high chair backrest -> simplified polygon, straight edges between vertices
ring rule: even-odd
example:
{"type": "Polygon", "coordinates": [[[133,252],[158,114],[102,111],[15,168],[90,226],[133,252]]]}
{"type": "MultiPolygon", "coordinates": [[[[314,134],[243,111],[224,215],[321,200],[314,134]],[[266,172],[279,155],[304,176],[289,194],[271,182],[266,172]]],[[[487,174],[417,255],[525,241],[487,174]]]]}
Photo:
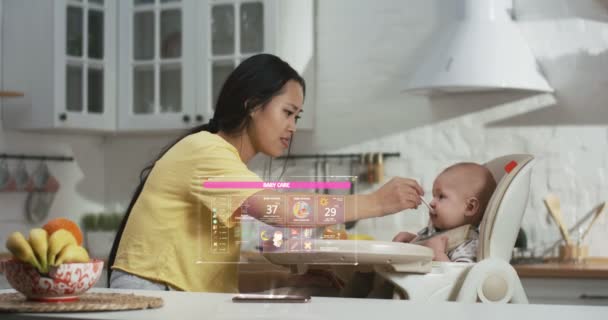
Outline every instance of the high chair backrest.
{"type": "Polygon", "coordinates": [[[519,231],[529,195],[531,170],[533,163],[533,156],[525,154],[514,154],[497,158],[484,164],[491,172],[496,181],[497,186],[487,206],[480,225],[480,231],[478,251],[478,261],[491,257],[509,261],[511,257],[513,248],[519,231]]]}

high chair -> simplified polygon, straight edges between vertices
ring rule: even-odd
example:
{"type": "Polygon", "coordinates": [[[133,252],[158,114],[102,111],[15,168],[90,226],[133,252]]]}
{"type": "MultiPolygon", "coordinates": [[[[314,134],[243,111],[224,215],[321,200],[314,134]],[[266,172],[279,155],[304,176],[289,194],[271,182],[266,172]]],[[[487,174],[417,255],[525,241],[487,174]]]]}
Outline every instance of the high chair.
{"type": "Polygon", "coordinates": [[[417,274],[398,272],[385,265],[376,267],[376,272],[395,285],[395,297],[421,301],[495,302],[502,303],[528,303],[522,284],[516,272],[509,262],[526,206],[529,194],[531,170],[533,163],[533,156],[524,154],[515,154],[497,158],[484,164],[492,173],[497,183],[496,189],[489,202],[480,225],[479,244],[477,255],[477,263],[445,262],[433,262],[431,272],[424,274],[417,274]]]}
{"type": "Polygon", "coordinates": [[[496,189],[489,202],[480,225],[479,243],[476,263],[448,262],[433,262],[433,253],[431,249],[417,244],[377,241],[335,240],[316,240],[316,248],[310,252],[262,252],[263,257],[271,263],[291,267],[292,272],[303,273],[311,266],[322,267],[330,267],[335,273],[352,274],[353,270],[374,271],[395,286],[395,297],[421,301],[440,301],[522,303],[528,303],[527,298],[518,275],[509,263],[529,195],[531,169],[533,164],[533,156],[524,154],[515,154],[497,158],[485,164],[497,182],[496,189]]]}

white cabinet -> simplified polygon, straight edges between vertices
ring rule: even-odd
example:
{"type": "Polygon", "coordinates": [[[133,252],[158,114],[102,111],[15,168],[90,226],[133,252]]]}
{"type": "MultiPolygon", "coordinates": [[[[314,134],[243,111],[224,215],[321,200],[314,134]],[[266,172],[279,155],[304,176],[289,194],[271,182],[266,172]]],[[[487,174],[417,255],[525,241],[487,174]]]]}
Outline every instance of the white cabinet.
{"type": "Polygon", "coordinates": [[[4,102],[3,120],[5,128],[34,129],[82,129],[96,131],[115,131],[115,122],[116,88],[115,84],[116,56],[116,0],[60,0],[48,1],[26,0],[3,0],[2,50],[3,86],[24,92],[26,97],[4,102]]]}
{"type": "MultiPolygon", "coordinates": [[[[121,30],[119,52],[120,61],[119,112],[119,131],[138,130],[181,129],[205,123],[213,116],[216,100],[222,85],[230,73],[243,60],[255,54],[266,52],[278,54],[301,72],[307,70],[307,77],[312,78],[313,34],[313,0],[172,0],[136,0],[121,2],[119,9],[121,30]]],[[[307,79],[309,83],[306,108],[298,129],[312,129],[314,116],[312,86],[314,79],[307,79]]]]}
{"type": "Polygon", "coordinates": [[[531,304],[555,304],[578,305],[608,305],[608,279],[548,278],[521,278],[524,289],[531,304]]]}
{"type": "Polygon", "coordinates": [[[120,2],[120,23],[126,31],[120,35],[120,53],[119,130],[148,130],[185,128],[206,123],[212,116],[217,95],[228,74],[245,58],[257,53],[274,51],[273,32],[275,26],[272,22],[276,2],[267,0],[247,1],[150,0],[120,2]]]}
{"type": "Polygon", "coordinates": [[[25,92],[26,96],[4,104],[4,127],[21,129],[78,129],[109,132],[180,130],[205,123],[212,117],[216,98],[228,74],[244,59],[258,53],[265,52],[277,54],[292,65],[307,81],[307,92],[304,112],[297,129],[312,129],[314,116],[314,0],[60,0],[48,1],[26,0],[3,0],[3,87],[25,92]]]}

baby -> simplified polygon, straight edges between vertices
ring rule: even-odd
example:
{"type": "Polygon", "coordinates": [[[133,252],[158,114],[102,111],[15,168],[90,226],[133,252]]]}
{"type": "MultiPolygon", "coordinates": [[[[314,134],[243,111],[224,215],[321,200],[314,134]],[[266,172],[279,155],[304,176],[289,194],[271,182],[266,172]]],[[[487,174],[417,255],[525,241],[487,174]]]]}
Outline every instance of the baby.
{"type": "Polygon", "coordinates": [[[466,241],[447,253],[447,237],[441,236],[432,236],[436,233],[469,224],[475,227],[479,226],[488,203],[496,187],[496,183],[490,171],[484,166],[474,163],[465,162],[455,164],[442,171],[436,178],[433,185],[433,199],[430,203],[430,215],[429,226],[420,231],[417,235],[406,232],[401,232],[394,237],[393,241],[400,242],[414,242],[418,239],[432,237],[427,240],[419,243],[434,250],[434,260],[439,261],[468,262],[475,262],[478,243],[478,229],[473,231],[472,239],[466,241]]]}
{"type": "MultiPolygon", "coordinates": [[[[430,209],[429,226],[415,234],[407,232],[401,232],[394,237],[393,241],[400,242],[415,242],[433,249],[434,253],[434,260],[441,261],[466,262],[475,262],[476,258],[478,242],[478,230],[474,230],[470,240],[464,242],[447,253],[447,238],[440,235],[431,237],[436,233],[469,224],[478,227],[481,221],[487,205],[496,187],[496,183],[490,171],[484,166],[474,163],[457,163],[442,171],[436,178],[433,185],[433,200],[429,203],[430,209]],[[417,241],[418,239],[432,237],[425,241],[417,241]]],[[[340,294],[345,297],[392,298],[394,288],[392,284],[371,272],[356,272],[340,294]]]]}

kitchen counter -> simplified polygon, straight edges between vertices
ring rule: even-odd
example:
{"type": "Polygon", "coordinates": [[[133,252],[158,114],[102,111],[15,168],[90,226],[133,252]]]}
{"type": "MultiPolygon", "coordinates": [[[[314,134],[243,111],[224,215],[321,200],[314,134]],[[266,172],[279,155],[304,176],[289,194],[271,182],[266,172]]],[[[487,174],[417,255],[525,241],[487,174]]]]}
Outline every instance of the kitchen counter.
{"type": "MultiPolygon", "coordinates": [[[[432,306],[427,303],[393,300],[332,298],[313,297],[309,303],[233,303],[231,294],[152,291],[103,289],[92,289],[96,292],[115,292],[162,297],[165,305],[159,309],[132,311],[73,313],[17,314],[2,314],[1,318],[6,320],[19,319],[40,319],[44,318],[83,319],[211,319],[315,319],[347,319],[352,320],[363,319],[367,320],[381,317],[387,319],[408,318],[461,320],[488,318],[509,320],[519,318],[563,320],[576,318],[593,319],[606,319],[608,307],[541,305],[469,304],[449,302],[439,303],[432,306]]],[[[12,290],[0,290],[0,293],[15,292],[12,290]]]]}
{"type": "Polygon", "coordinates": [[[608,263],[603,260],[591,260],[591,261],[578,264],[552,262],[540,264],[513,265],[518,274],[522,278],[566,278],[589,279],[608,279],[608,263]]]}

